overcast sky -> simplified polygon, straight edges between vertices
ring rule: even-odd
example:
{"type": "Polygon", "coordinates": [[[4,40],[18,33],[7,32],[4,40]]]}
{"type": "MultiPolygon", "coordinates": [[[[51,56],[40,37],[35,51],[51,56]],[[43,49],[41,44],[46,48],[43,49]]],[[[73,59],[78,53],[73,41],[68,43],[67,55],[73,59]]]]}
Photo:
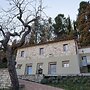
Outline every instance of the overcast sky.
{"type": "MultiPolygon", "coordinates": [[[[75,20],[78,12],[79,4],[82,0],[48,0],[43,0],[43,4],[45,4],[42,6],[47,6],[44,11],[45,12],[47,16],[49,16],[53,18],[59,14],[61,13],[65,15],[67,18],[68,14],[70,16],[72,20],[75,20]]],[[[6,0],[0,0],[0,7],[7,7],[7,5],[6,0]]],[[[83,0],[84,1],[89,1],[87,0],[83,0]]]]}

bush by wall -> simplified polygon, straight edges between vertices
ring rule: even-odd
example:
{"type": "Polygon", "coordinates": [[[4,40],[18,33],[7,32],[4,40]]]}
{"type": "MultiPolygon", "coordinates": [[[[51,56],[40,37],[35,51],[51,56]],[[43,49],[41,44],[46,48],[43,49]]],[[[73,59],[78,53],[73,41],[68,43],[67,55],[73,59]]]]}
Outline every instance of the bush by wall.
{"type": "Polygon", "coordinates": [[[41,83],[44,84],[50,85],[56,87],[64,88],[66,90],[90,90],[90,76],[59,76],[55,77],[57,76],[53,76],[51,77],[44,77],[44,79],[42,79],[41,83]]]}

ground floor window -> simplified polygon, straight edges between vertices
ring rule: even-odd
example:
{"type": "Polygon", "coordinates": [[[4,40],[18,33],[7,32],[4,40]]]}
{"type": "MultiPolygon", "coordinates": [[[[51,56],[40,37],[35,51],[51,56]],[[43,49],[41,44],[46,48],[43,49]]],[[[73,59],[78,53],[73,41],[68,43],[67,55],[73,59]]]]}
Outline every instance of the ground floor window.
{"type": "Polygon", "coordinates": [[[56,62],[51,62],[53,63],[49,63],[49,69],[48,73],[53,75],[56,74],[56,62]]]}
{"type": "Polygon", "coordinates": [[[67,61],[62,61],[62,67],[69,67],[69,60],[65,60],[67,61]]]}
{"type": "Polygon", "coordinates": [[[87,57],[86,56],[82,56],[82,66],[87,66],[87,57]]]}
{"type": "Polygon", "coordinates": [[[32,73],[32,64],[27,64],[26,67],[26,73],[27,75],[31,75],[32,73]]]}

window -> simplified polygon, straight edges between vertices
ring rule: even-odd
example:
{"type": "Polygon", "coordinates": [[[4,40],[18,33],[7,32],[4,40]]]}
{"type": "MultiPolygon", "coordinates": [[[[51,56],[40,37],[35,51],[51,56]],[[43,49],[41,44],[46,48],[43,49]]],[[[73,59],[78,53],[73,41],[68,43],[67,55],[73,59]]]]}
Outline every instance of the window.
{"type": "Polygon", "coordinates": [[[62,61],[62,67],[69,67],[69,60],[65,61],[62,61]]]}
{"type": "Polygon", "coordinates": [[[56,74],[56,62],[52,62],[54,63],[49,63],[49,72],[47,73],[54,75],[56,74]]]}
{"type": "Polygon", "coordinates": [[[27,75],[31,75],[32,73],[32,66],[27,66],[26,70],[27,74],[27,75]]]}
{"type": "Polygon", "coordinates": [[[22,64],[17,64],[17,69],[21,69],[22,64]]]}
{"type": "Polygon", "coordinates": [[[30,64],[26,64],[25,73],[27,75],[31,75],[32,73],[32,63],[28,63],[30,64]]]}
{"type": "Polygon", "coordinates": [[[24,57],[24,51],[21,51],[21,57],[24,57]]]}
{"type": "Polygon", "coordinates": [[[82,66],[87,66],[87,57],[86,56],[82,56],[82,66]]]}
{"type": "Polygon", "coordinates": [[[68,49],[68,44],[63,44],[63,51],[67,51],[68,49]]]}
{"type": "Polygon", "coordinates": [[[44,53],[44,48],[40,48],[39,53],[41,55],[45,54],[44,53]]]}

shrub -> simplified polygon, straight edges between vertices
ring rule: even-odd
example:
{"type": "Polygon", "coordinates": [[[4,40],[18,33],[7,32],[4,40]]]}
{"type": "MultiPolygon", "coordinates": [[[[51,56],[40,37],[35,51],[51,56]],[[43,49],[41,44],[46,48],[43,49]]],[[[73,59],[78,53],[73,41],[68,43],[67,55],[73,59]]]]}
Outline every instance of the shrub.
{"type": "Polygon", "coordinates": [[[43,78],[40,83],[43,84],[47,84],[48,83],[48,79],[44,78],[43,78]]]}

